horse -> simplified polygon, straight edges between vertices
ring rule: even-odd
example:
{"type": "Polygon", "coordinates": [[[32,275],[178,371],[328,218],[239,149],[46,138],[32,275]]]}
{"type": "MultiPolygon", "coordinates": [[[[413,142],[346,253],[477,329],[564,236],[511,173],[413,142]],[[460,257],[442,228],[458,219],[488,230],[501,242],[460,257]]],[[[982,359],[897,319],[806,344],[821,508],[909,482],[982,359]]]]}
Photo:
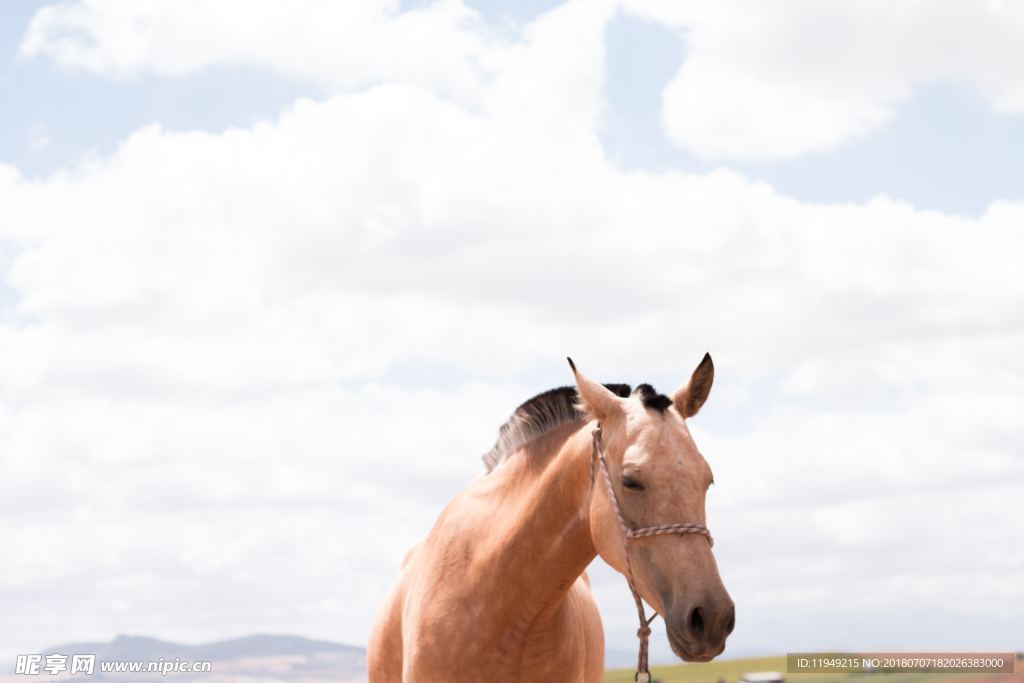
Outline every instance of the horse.
{"type": "MultiPolygon", "coordinates": [[[[595,683],[604,679],[604,638],[601,619],[584,570],[597,555],[628,579],[643,621],[642,598],[664,619],[670,649],[684,661],[705,662],[720,654],[735,623],[735,606],[721,580],[706,527],[705,498],[713,476],[685,424],[705,403],[714,379],[714,365],[707,353],[689,379],[670,397],[658,393],[649,385],[602,384],[587,377],[569,360],[576,385],[549,390],[523,403],[500,429],[497,443],[484,457],[488,472],[472,482],[445,506],[428,535],[407,553],[399,580],[387,596],[373,624],[367,655],[369,683],[447,683],[464,680],[484,680],[496,683],[553,680],[574,683],[595,683]],[[674,526],[699,533],[657,532],[674,526]]],[[[645,625],[641,625],[641,658],[646,659],[645,625]]]]}

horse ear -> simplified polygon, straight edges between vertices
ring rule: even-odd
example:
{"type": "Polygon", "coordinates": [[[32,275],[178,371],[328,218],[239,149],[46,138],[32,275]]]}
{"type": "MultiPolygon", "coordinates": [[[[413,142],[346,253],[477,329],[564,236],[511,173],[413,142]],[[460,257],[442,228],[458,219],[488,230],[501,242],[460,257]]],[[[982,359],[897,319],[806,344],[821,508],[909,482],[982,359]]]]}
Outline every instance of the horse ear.
{"type": "Polygon", "coordinates": [[[567,358],[574,375],[577,387],[577,391],[584,408],[600,421],[606,420],[611,416],[622,410],[622,403],[618,396],[601,384],[587,377],[577,369],[571,358],[567,358]]]}
{"type": "Polygon", "coordinates": [[[714,376],[714,367],[710,354],[706,353],[688,381],[673,394],[673,401],[678,411],[684,418],[688,418],[696,414],[704,404],[712,387],[714,376]]]}

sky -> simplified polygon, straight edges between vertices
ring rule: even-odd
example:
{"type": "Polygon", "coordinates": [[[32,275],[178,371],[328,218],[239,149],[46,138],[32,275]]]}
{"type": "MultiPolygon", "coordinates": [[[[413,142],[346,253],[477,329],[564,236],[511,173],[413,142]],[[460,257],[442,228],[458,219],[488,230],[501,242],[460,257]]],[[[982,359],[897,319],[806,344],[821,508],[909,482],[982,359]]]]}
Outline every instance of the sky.
{"type": "MultiPolygon", "coordinates": [[[[676,388],[708,350],[716,361],[716,387],[690,428],[716,475],[707,513],[723,578],[738,606],[727,656],[850,647],[881,650],[1003,650],[1024,648],[1024,274],[1024,7],[1011,2],[569,0],[565,2],[306,2],[163,2],[71,1],[6,3],[0,10],[0,623],[0,657],[126,633],[194,643],[258,632],[292,633],[359,645],[405,554],[452,496],[484,470],[480,458],[513,408],[534,393],[570,382],[565,355],[599,380],[676,388]]],[[[635,648],[632,601],[622,578],[598,561],[589,569],[612,651],[635,648]]],[[[653,659],[670,659],[663,634],[655,631],[653,659]]]]}

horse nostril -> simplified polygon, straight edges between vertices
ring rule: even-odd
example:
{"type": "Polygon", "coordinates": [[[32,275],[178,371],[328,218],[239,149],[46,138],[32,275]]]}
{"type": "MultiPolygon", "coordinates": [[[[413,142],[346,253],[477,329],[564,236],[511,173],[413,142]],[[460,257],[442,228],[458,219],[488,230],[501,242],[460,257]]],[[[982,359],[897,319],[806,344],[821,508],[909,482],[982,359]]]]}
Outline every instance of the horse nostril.
{"type": "Polygon", "coordinates": [[[735,625],[735,607],[733,606],[730,611],[729,617],[726,626],[726,635],[731,634],[734,629],[735,625]]]}
{"type": "Polygon", "coordinates": [[[689,624],[690,629],[694,635],[701,636],[704,631],[704,621],[702,608],[698,607],[693,609],[690,615],[689,624]]]}

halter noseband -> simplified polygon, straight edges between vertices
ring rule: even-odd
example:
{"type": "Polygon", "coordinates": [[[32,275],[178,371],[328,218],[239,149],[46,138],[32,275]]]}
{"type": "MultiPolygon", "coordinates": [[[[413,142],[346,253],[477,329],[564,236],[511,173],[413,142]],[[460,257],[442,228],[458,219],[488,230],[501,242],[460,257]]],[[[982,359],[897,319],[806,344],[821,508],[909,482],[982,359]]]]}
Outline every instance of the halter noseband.
{"type": "Polygon", "coordinates": [[[650,625],[658,615],[656,610],[648,620],[640,594],[636,588],[630,559],[629,546],[634,540],[657,535],[694,533],[704,535],[712,546],[714,541],[706,526],[694,523],[666,524],[640,528],[634,528],[626,523],[612,481],[601,443],[602,428],[599,422],[592,433],[593,441],[593,456],[592,464],[599,463],[603,472],[609,496],[619,524],[623,532],[626,563],[626,578],[636,604],[640,626],[637,632],[639,643],[637,670],[634,680],[640,683],[650,683],[651,677],[648,667],[648,640],[651,632],[650,625]]]}

